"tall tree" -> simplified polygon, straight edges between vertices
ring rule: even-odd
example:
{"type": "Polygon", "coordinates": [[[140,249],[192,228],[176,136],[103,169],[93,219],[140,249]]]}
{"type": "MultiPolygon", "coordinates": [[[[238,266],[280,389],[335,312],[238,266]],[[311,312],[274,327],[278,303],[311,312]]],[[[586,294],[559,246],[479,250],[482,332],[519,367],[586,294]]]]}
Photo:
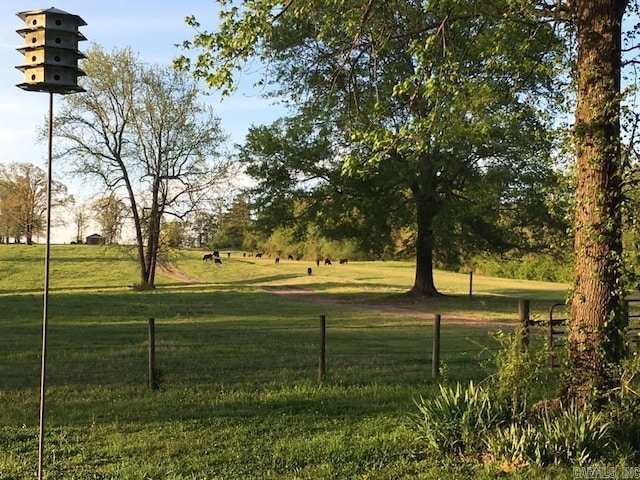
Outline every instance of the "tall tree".
{"type": "Polygon", "coordinates": [[[246,236],[252,225],[252,222],[248,200],[245,195],[239,195],[234,197],[227,211],[221,215],[220,228],[215,237],[215,245],[239,249],[243,248],[246,236]]]}
{"type": "Polygon", "coordinates": [[[195,241],[192,242],[194,246],[200,247],[209,246],[212,240],[220,228],[220,216],[214,213],[200,210],[192,214],[193,219],[191,223],[191,227],[192,233],[195,237],[195,241]]]}
{"type": "Polygon", "coordinates": [[[162,230],[162,236],[161,240],[163,245],[169,248],[182,248],[186,246],[187,240],[186,230],[184,221],[173,220],[165,223],[162,230]]]}
{"type": "Polygon", "coordinates": [[[196,85],[184,75],[167,68],[144,65],[130,49],[116,50],[108,55],[96,44],[88,50],[82,67],[87,74],[84,86],[85,94],[66,97],[55,122],[54,133],[64,139],[58,154],[73,160],[76,172],[99,179],[107,190],[117,197],[126,199],[136,238],[141,288],[153,287],[160,243],[161,225],[166,216],[183,218],[225,181],[225,162],[220,160],[217,149],[223,140],[219,120],[210,109],[200,103],[196,85]]]}
{"type": "Polygon", "coordinates": [[[568,343],[567,391],[569,396],[585,401],[600,397],[618,382],[617,366],[623,354],[622,332],[624,325],[622,271],[621,214],[622,186],[620,135],[620,107],[622,32],[622,21],[628,1],[624,0],[576,0],[570,4],[572,19],[577,31],[578,51],[577,67],[578,87],[574,132],[576,155],[576,206],[574,223],[576,261],[568,343]]]}
{"type": "MultiPolygon", "coordinates": [[[[47,208],[47,193],[48,185],[46,172],[33,164],[25,163],[14,163],[7,165],[0,165],[0,213],[4,236],[13,237],[17,240],[24,237],[27,244],[31,245],[35,237],[43,232],[46,226],[45,221],[45,215],[47,208]]],[[[67,187],[60,182],[52,181],[51,188],[51,208],[67,205],[71,200],[67,192],[67,187]]]]}
{"type": "Polygon", "coordinates": [[[304,118],[297,117],[279,120],[271,125],[250,128],[244,145],[239,148],[237,159],[246,166],[246,173],[254,180],[254,186],[249,191],[255,216],[254,227],[266,236],[283,227],[287,228],[296,241],[303,241],[310,232],[329,238],[352,240],[364,252],[378,256],[391,245],[393,228],[411,223],[412,213],[406,193],[390,188],[389,174],[379,169],[375,173],[370,170],[367,175],[343,175],[344,159],[339,153],[345,143],[332,128],[320,128],[304,118]]]}
{"type": "Polygon", "coordinates": [[[77,205],[74,205],[71,211],[72,217],[73,222],[76,230],[75,239],[76,242],[82,242],[85,235],[85,229],[88,227],[90,219],[89,210],[86,204],[82,203],[77,205]]]}
{"type": "MultiPolygon", "coordinates": [[[[489,170],[532,162],[549,162],[549,145],[541,108],[550,106],[542,100],[549,93],[556,41],[552,27],[540,23],[531,11],[522,8],[516,16],[503,15],[513,2],[410,2],[352,1],[284,2],[266,1],[244,1],[241,8],[220,0],[222,22],[217,33],[200,32],[188,46],[204,49],[192,66],[195,74],[227,92],[233,88],[233,73],[252,57],[267,63],[277,92],[287,96],[301,113],[339,129],[348,149],[340,152],[346,173],[364,178],[387,177],[391,198],[409,198],[414,211],[416,270],[412,294],[437,295],[433,267],[437,220],[450,202],[468,198],[470,183],[487,181],[489,170]]],[[[200,27],[195,19],[190,19],[192,26],[200,27]]],[[[184,58],[177,64],[189,67],[184,58]]]]}
{"type": "Polygon", "coordinates": [[[105,244],[112,244],[117,242],[121,235],[127,215],[127,209],[126,205],[121,199],[117,198],[113,195],[109,195],[98,199],[93,202],[91,207],[96,221],[99,226],[105,244]]]}

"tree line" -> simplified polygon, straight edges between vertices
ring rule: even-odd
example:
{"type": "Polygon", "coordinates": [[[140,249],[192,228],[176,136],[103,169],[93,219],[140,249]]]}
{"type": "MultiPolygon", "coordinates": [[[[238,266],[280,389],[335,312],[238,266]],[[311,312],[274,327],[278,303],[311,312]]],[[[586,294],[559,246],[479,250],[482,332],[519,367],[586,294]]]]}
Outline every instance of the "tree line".
{"type": "MultiPolygon", "coordinates": [[[[219,244],[229,248],[248,249],[263,248],[260,236],[253,236],[251,217],[247,197],[239,194],[228,201],[220,200],[213,202],[216,209],[209,211],[197,210],[179,219],[163,219],[161,226],[160,244],[167,248],[197,247],[210,249],[219,244]]],[[[34,244],[45,232],[47,200],[47,181],[46,172],[31,163],[0,164],[0,243],[19,243],[34,244]]],[[[71,243],[83,243],[87,229],[91,224],[96,226],[104,244],[116,244],[129,241],[127,230],[131,217],[125,201],[114,194],[100,195],[86,202],[79,202],[62,181],[52,181],[52,206],[59,214],[53,220],[53,226],[68,226],[73,233],[67,241],[71,243]]]]}
{"type": "MultiPolygon", "coordinates": [[[[47,206],[47,177],[46,172],[34,165],[26,163],[14,163],[10,164],[0,164],[0,243],[8,243],[12,240],[16,242],[23,240],[29,245],[33,244],[35,238],[43,232],[45,227],[45,214],[47,206]]],[[[66,206],[72,201],[72,197],[68,194],[66,186],[60,182],[52,182],[51,188],[52,196],[52,206],[66,206]]]]}

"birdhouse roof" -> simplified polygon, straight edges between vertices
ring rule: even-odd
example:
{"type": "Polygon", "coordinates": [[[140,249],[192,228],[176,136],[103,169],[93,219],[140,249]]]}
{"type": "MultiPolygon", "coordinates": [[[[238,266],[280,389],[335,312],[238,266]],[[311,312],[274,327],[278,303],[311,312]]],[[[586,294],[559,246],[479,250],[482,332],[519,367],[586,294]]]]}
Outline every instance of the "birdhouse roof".
{"type": "Polygon", "coordinates": [[[26,21],[27,16],[33,15],[46,14],[53,14],[63,16],[67,16],[74,17],[75,21],[78,26],[84,26],[88,24],[79,16],[68,12],[52,7],[48,9],[44,9],[25,11],[17,13],[17,16],[21,18],[24,21],[26,21]]]}

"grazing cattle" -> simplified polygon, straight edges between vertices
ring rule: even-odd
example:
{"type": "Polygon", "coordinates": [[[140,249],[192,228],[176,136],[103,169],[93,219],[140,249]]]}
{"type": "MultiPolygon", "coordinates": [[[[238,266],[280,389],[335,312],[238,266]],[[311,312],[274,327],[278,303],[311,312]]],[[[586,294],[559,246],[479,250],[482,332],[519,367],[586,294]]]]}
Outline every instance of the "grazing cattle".
{"type": "Polygon", "coordinates": [[[230,258],[231,256],[231,252],[227,252],[227,258],[230,258]]]}
{"type": "Polygon", "coordinates": [[[205,254],[202,259],[204,261],[208,260],[212,260],[213,259],[213,255],[211,254],[205,254]]]}
{"type": "Polygon", "coordinates": [[[219,256],[219,251],[215,250],[217,251],[213,251],[213,256],[215,257],[219,257],[220,255],[219,256]]]}
{"type": "Polygon", "coordinates": [[[257,253],[255,256],[256,258],[260,258],[262,257],[262,253],[257,253]]]}
{"type": "Polygon", "coordinates": [[[346,258],[342,258],[340,259],[339,260],[339,264],[344,264],[348,263],[348,259],[346,258]]]}
{"type": "Polygon", "coordinates": [[[312,275],[312,269],[310,266],[307,270],[307,273],[309,276],[312,275]]]}
{"type": "Polygon", "coordinates": [[[328,258],[330,257],[327,257],[324,262],[325,265],[332,265],[332,263],[330,259],[328,258]]]}
{"type": "Polygon", "coordinates": [[[214,263],[217,264],[222,265],[222,262],[220,258],[216,257],[214,260],[214,263]]]}
{"type": "Polygon", "coordinates": [[[279,264],[280,263],[280,259],[278,256],[275,260],[275,264],[279,264]]]}
{"type": "Polygon", "coordinates": [[[298,255],[296,258],[297,261],[300,261],[302,259],[302,255],[298,255]]]}
{"type": "Polygon", "coordinates": [[[292,255],[289,255],[288,258],[288,260],[293,260],[294,259],[292,255]]]}

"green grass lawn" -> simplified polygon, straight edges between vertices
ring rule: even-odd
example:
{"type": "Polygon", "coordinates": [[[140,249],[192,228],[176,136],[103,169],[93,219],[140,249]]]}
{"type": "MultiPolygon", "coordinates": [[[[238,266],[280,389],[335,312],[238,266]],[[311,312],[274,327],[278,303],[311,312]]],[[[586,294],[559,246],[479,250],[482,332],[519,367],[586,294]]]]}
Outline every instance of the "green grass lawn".
{"type": "MultiPolygon", "coordinates": [[[[134,259],[128,248],[54,245],[51,252],[46,411],[45,472],[48,479],[304,479],[495,478],[499,467],[468,464],[443,465],[425,457],[411,422],[417,398],[436,392],[438,382],[431,377],[432,314],[443,314],[442,354],[444,382],[481,380],[492,372],[490,357],[498,344],[490,334],[498,323],[516,323],[518,299],[531,299],[533,316],[545,316],[549,305],[565,297],[565,285],[474,277],[473,296],[469,297],[469,275],[436,271],[436,282],[446,297],[415,303],[402,294],[413,284],[413,264],[405,262],[362,262],[318,267],[312,262],[246,258],[236,251],[219,266],[202,261],[202,252],[186,251],[174,255],[174,264],[201,283],[185,283],[159,275],[156,290],[140,292],[129,287],[139,280],[134,259]],[[155,318],[157,363],[161,387],[153,393],[147,389],[148,318],[155,318]],[[319,316],[327,318],[327,369],[324,384],[318,382],[319,316]],[[315,300],[293,295],[276,295],[264,287],[286,287],[320,293],[315,300]],[[458,323],[456,319],[484,320],[484,325],[458,323]]],[[[32,479],[37,463],[37,445],[44,250],[42,246],[0,245],[0,479],[32,479]]],[[[570,471],[528,471],[515,474],[531,478],[570,478],[570,471]]]]}

